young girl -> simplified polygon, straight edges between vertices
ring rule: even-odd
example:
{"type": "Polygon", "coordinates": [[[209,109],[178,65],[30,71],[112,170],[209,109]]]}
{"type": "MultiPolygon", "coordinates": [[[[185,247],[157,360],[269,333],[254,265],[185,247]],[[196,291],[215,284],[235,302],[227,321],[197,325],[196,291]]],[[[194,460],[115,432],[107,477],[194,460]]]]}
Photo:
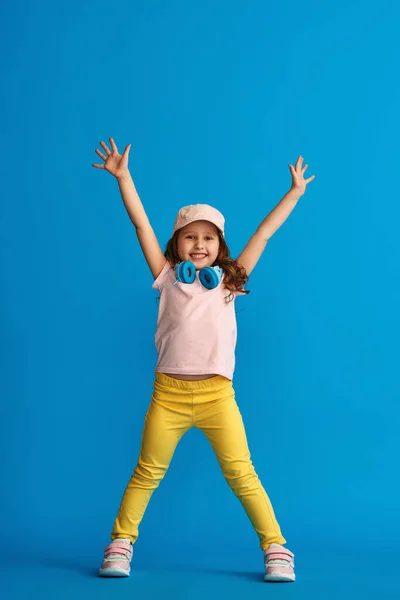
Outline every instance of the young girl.
{"type": "Polygon", "coordinates": [[[181,208],[175,220],[172,236],[163,254],[136,190],[128,169],[129,144],[121,156],[114,141],[110,138],[111,149],[102,141],[103,152],[95,150],[105,164],[93,164],[94,168],[105,169],[117,179],[124,204],[135,227],[139,242],[154,279],[153,287],[161,293],[155,340],[158,355],[152,399],[145,420],[138,463],[124,493],[99,573],[103,576],[129,576],[133,545],[138,537],[138,529],[151,496],[166,473],[179,440],[193,426],[202,430],[211,444],[227,482],[242,504],[260,540],[260,546],[264,553],[265,581],[295,581],[294,554],[284,546],[285,542],[270,501],[252,465],[242,418],[236,403],[232,381],[235,363],[236,325],[234,305],[236,296],[249,293],[243,287],[265,248],[268,240],[289,216],[314,176],[304,180],[306,165],[302,167],[303,158],[299,157],[295,167],[289,165],[292,177],[292,188],[260,225],[236,260],[231,258],[224,236],[224,217],[218,210],[206,204],[191,205],[181,208]]]}

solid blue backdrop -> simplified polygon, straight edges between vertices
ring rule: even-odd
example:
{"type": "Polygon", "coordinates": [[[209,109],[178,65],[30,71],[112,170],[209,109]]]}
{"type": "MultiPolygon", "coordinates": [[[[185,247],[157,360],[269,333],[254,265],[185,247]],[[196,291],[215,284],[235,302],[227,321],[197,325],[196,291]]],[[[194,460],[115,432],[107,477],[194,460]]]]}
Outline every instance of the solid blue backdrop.
{"type": "MultiPolygon", "coordinates": [[[[333,572],[341,549],[369,552],[375,548],[396,547],[399,533],[398,446],[399,412],[399,271],[398,110],[399,102],[397,25],[400,13],[398,2],[309,2],[168,1],[107,3],[102,0],[60,3],[41,0],[2,6],[2,48],[1,241],[2,250],[1,339],[1,428],[2,490],[0,496],[2,551],[11,556],[59,557],[72,563],[84,559],[97,569],[123,492],[136,463],[144,415],[150,402],[156,357],[154,339],[158,296],[112,175],[92,168],[99,142],[113,136],[121,151],[131,142],[130,171],[162,248],[170,237],[176,212],[183,205],[205,202],[216,206],[226,216],[226,238],[232,255],[237,256],[260,223],[291,187],[289,166],[301,153],[315,178],[285,224],[273,235],[249,282],[250,296],[237,299],[238,339],[234,384],[255,467],[272,501],[288,545],[310,569],[310,561],[302,549],[316,544],[319,559],[331,551],[333,572]]],[[[224,481],[210,446],[200,432],[193,430],[181,441],[166,477],[150,502],[135,550],[135,565],[232,564],[255,571],[263,566],[257,538],[241,506],[224,481]]]]}

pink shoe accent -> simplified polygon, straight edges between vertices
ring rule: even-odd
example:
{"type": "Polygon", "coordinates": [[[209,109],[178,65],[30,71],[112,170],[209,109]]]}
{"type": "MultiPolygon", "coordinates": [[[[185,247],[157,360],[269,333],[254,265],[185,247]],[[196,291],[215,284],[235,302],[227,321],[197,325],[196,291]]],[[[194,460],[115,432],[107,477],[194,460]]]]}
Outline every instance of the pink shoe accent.
{"type": "Polygon", "coordinates": [[[295,581],[294,564],[294,554],[289,550],[278,544],[272,544],[264,553],[265,572],[264,581],[271,581],[290,582],[295,581]]]}
{"type": "Polygon", "coordinates": [[[117,577],[129,576],[130,572],[130,563],[132,556],[132,546],[129,540],[114,540],[104,549],[104,557],[99,573],[100,576],[117,577]]]}

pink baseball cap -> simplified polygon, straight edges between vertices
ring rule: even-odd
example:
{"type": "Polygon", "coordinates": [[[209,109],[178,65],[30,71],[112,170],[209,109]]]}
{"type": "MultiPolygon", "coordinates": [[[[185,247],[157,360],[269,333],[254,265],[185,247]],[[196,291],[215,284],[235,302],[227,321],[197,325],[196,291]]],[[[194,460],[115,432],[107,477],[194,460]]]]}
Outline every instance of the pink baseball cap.
{"type": "Polygon", "coordinates": [[[182,207],[179,211],[175,220],[173,232],[174,233],[181,228],[190,223],[195,221],[202,220],[211,221],[221,232],[224,236],[224,227],[225,219],[221,212],[209,205],[205,204],[196,204],[182,207]]]}

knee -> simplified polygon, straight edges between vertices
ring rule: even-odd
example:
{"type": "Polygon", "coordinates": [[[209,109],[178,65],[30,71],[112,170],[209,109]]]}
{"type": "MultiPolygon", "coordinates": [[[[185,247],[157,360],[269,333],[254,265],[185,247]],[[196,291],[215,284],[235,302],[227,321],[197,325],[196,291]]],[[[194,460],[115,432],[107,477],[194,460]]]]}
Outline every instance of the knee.
{"type": "Polygon", "coordinates": [[[257,483],[258,485],[258,478],[251,460],[245,461],[232,461],[223,465],[222,468],[224,476],[228,484],[235,493],[239,494],[247,490],[252,490],[257,483]]]}
{"type": "Polygon", "coordinates": [[[160,465],[156,465],[139,460],[131,479],[130,485],[147,489],[153,489],[157,488],[163,478],[164,477],[168,467],[160,465]]]}

